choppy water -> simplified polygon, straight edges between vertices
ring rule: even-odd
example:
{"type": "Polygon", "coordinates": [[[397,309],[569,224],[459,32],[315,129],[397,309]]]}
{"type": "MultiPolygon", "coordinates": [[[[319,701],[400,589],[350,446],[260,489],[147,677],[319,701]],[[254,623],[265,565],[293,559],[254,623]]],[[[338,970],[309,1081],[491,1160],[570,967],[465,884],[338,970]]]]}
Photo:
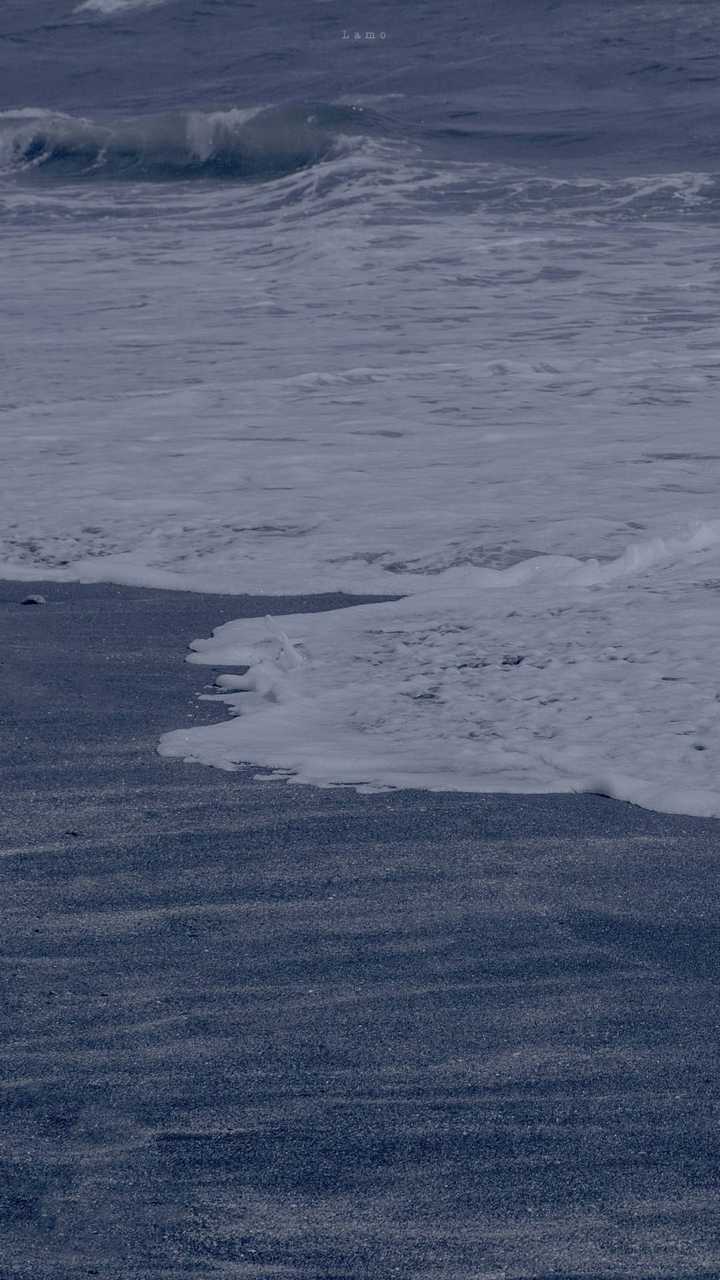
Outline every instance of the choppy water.
{"type": "MultiPolygon", "coordinates": [[[[105,579],[212,590],[405,592],[406,601],[294,621],[284,641],[273,624],[244,624],[229,647],[254,663],[250,690],[222,694],[241,715],[222,729],[166,739],[164,749],[226,766],[248,758],[308,781],[522,790],[594,787],[659,807],[720,815],[718,698],[713,653],[720,585],[718,234],[720,207],[718,2],[697,2],[365,3],[210,0],[5,0],[0,18],[0,268],[2,275],[0,419],[0,563],[5,576],[105,579]]],[[[228,636],[203,653],[214,663],[228,636]]]]}

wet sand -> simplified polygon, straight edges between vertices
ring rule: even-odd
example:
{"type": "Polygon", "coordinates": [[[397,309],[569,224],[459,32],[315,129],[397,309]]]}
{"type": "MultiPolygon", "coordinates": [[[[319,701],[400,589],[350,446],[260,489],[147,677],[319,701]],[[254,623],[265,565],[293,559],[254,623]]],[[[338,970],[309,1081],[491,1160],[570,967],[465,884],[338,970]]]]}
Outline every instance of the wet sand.
{"type": "MultiPolygon", "coordinates": [[[[720,1022],[720,822],[654,814],[598,796],[488,796],[399,792],[372,796],[254,781],[254,768],[230,774],[159,757],[154,748],[162,731],[222,717],[225,708],[195,700],[214,673],[183,663],[187,642],[233,616],[283,612],[281,602],[113,587],[0,582],[2,722],[0,1235],[0,1278],[269,1277],[287,1280],[415,1280],[720,1276],[718,1033],[720,1022]],[[48,604],[23,608],[21,598],[39,590],[48,604]]],[[[285,611],[314,605],[294,598],[285,611]]]]}

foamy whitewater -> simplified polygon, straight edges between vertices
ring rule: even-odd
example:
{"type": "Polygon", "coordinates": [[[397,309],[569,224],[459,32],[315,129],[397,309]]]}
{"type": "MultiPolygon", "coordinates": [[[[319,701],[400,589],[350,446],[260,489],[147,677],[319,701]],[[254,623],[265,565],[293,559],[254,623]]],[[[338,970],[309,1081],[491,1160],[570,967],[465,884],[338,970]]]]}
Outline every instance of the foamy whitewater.
{"type": "Polygon", "coordinates": [[[315,614],[239,621],[193,642],[190,661],[212,667],[198,694],[218,699],[219,724],[165,734],[161,752],[227,769],[250,762],[272,776],[316,784],[518,792],[595,790],[659,810],[720,817],[720,692],[714,646],[720,603],[718,234],[717,55],[708,48],[708,6],[624,4],[559,6],[557,15],[512,2],[504,14],[431,5],[421,23],[409,10],[367,7],[357,39],[350,16],[320,2],[302,16],[282,5],[253,16],[228,3],[42,0],[43,24],[11,2],[0,24],[17,55],[7,63],[0,120],[0,268],[3,274],[0,571],[5,578],[120,582],[212,592],[290,594],[341,591],[400,598],[315,614]],[[187,30],[203,36],[188,54],[187,30]]]}

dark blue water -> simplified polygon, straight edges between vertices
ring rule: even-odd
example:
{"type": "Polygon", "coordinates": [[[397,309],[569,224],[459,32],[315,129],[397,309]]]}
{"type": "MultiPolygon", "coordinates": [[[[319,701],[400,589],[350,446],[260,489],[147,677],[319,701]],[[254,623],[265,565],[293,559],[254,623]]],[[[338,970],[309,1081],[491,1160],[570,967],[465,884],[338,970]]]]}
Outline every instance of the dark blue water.
{"type": "MultiPolygon", "coordinates": [[[[640,0],[484,0],[439,0],[386,4],[371,0],[134,0],[95,0],[96,8],[81,7],[70,0],[5,0],[0,17],[0,108],[36,107],[81,116],[107,127],[119,119],[270,104],[290,108],[335,103],[340,96],[383,98],[379,117],[366,128],[398,131],[435,154],[516,163],[540,172],[634,174],[682,169],[714,171],[718,166],[720,56],[717,36],[720,7],[714,0],[645,3],[640,0]]],[[[116,160],[118,168],[162,176],[163,160],[155,154],[144,164],[137,128],[116,160]]],[[[204,168],[216,177],[275,172],[279,162],[251,159],[245,166],[225,154],[204,168]]],[[[279,164],[311,163],[324,151],[324,138],[291,140],[279,164]]],[[[74,149],[77,168],[87,167],[102,136],[74,149]]],[[[39,134],[25,150],[30,161],[42,154],[47,139],[39,134]]],[[[181,162],[169,153],[164,169],[172,175],[181,162]]],[[[72,168],[65,146],[55,165],[72,168]]],[[[166,151],[172,153],[172,124],[166,151]]]]}

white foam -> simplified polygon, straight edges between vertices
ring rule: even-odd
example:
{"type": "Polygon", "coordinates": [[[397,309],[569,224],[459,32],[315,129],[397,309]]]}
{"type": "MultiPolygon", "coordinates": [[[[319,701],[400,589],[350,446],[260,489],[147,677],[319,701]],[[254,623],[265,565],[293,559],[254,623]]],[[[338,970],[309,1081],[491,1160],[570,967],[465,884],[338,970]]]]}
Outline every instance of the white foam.
{"type": "Polygon", "coordinates": [[[150,9],[169,2],[169,0],[84,0],[81,4],[76,7],[75,12],[93,11],[108,15],[132,9],[150,9]]]}
{"type": "Polygon", "coordinates": [[[242,109],[237,108],[210,113],[190,112],[187,117],[186,128],[188,145],[192,153],[202,162],[210,158],[217,146],[229,137],[233,136],[240,127],[266,109],[261,104],[250,108],[242,109]]]}
{"type": "Polygon", "coordinates": [[[233,710],[232,720],[164,735],[160,753],[229,769],[245,762],[264,766],[280,776],[315,785],[393,786],[472,791],[597,791],[662,811],[720,817],[720,690],[714,657],[719,581],[708,590],[707,574],[720,572],[720,522],[666,542],[636,543],[608,565],[587,565],[562,556],[535,559],[502,571],[470,569],[441,574],[435,587],[399,601],[283,618],[284,635],[266,620],[240,620],[218,627],[211,639],[194,641],[190,661],[213,666],[248,665],[245,676],[219,676],[217,698],[233,710]]]}
{"type": "Polygon", "coordinates": [[[717,442],[716,238],[714,228],[572,223],[453,209],[453,175],[442,203],[442,174],[375,143],[273,182],[169,187],[17,185],[16,235],[0,240],[4,369],[0,427],[0,565],[6,577],[131,583],[256,594],[344,591],[407,595],[403,602],[281,622],[301,664],[284,670],[262,622],[217,637],[212,662],[236,662],[239,644],[251,650],[252,687],[217,689],[244,713],[206,736],[168,739],[165,747],[228,767],[241,758],[307,781],[529,790],[593,787],[660,807],[716,812],[713,617],[717,598],[720,453],[717,442]]]}

